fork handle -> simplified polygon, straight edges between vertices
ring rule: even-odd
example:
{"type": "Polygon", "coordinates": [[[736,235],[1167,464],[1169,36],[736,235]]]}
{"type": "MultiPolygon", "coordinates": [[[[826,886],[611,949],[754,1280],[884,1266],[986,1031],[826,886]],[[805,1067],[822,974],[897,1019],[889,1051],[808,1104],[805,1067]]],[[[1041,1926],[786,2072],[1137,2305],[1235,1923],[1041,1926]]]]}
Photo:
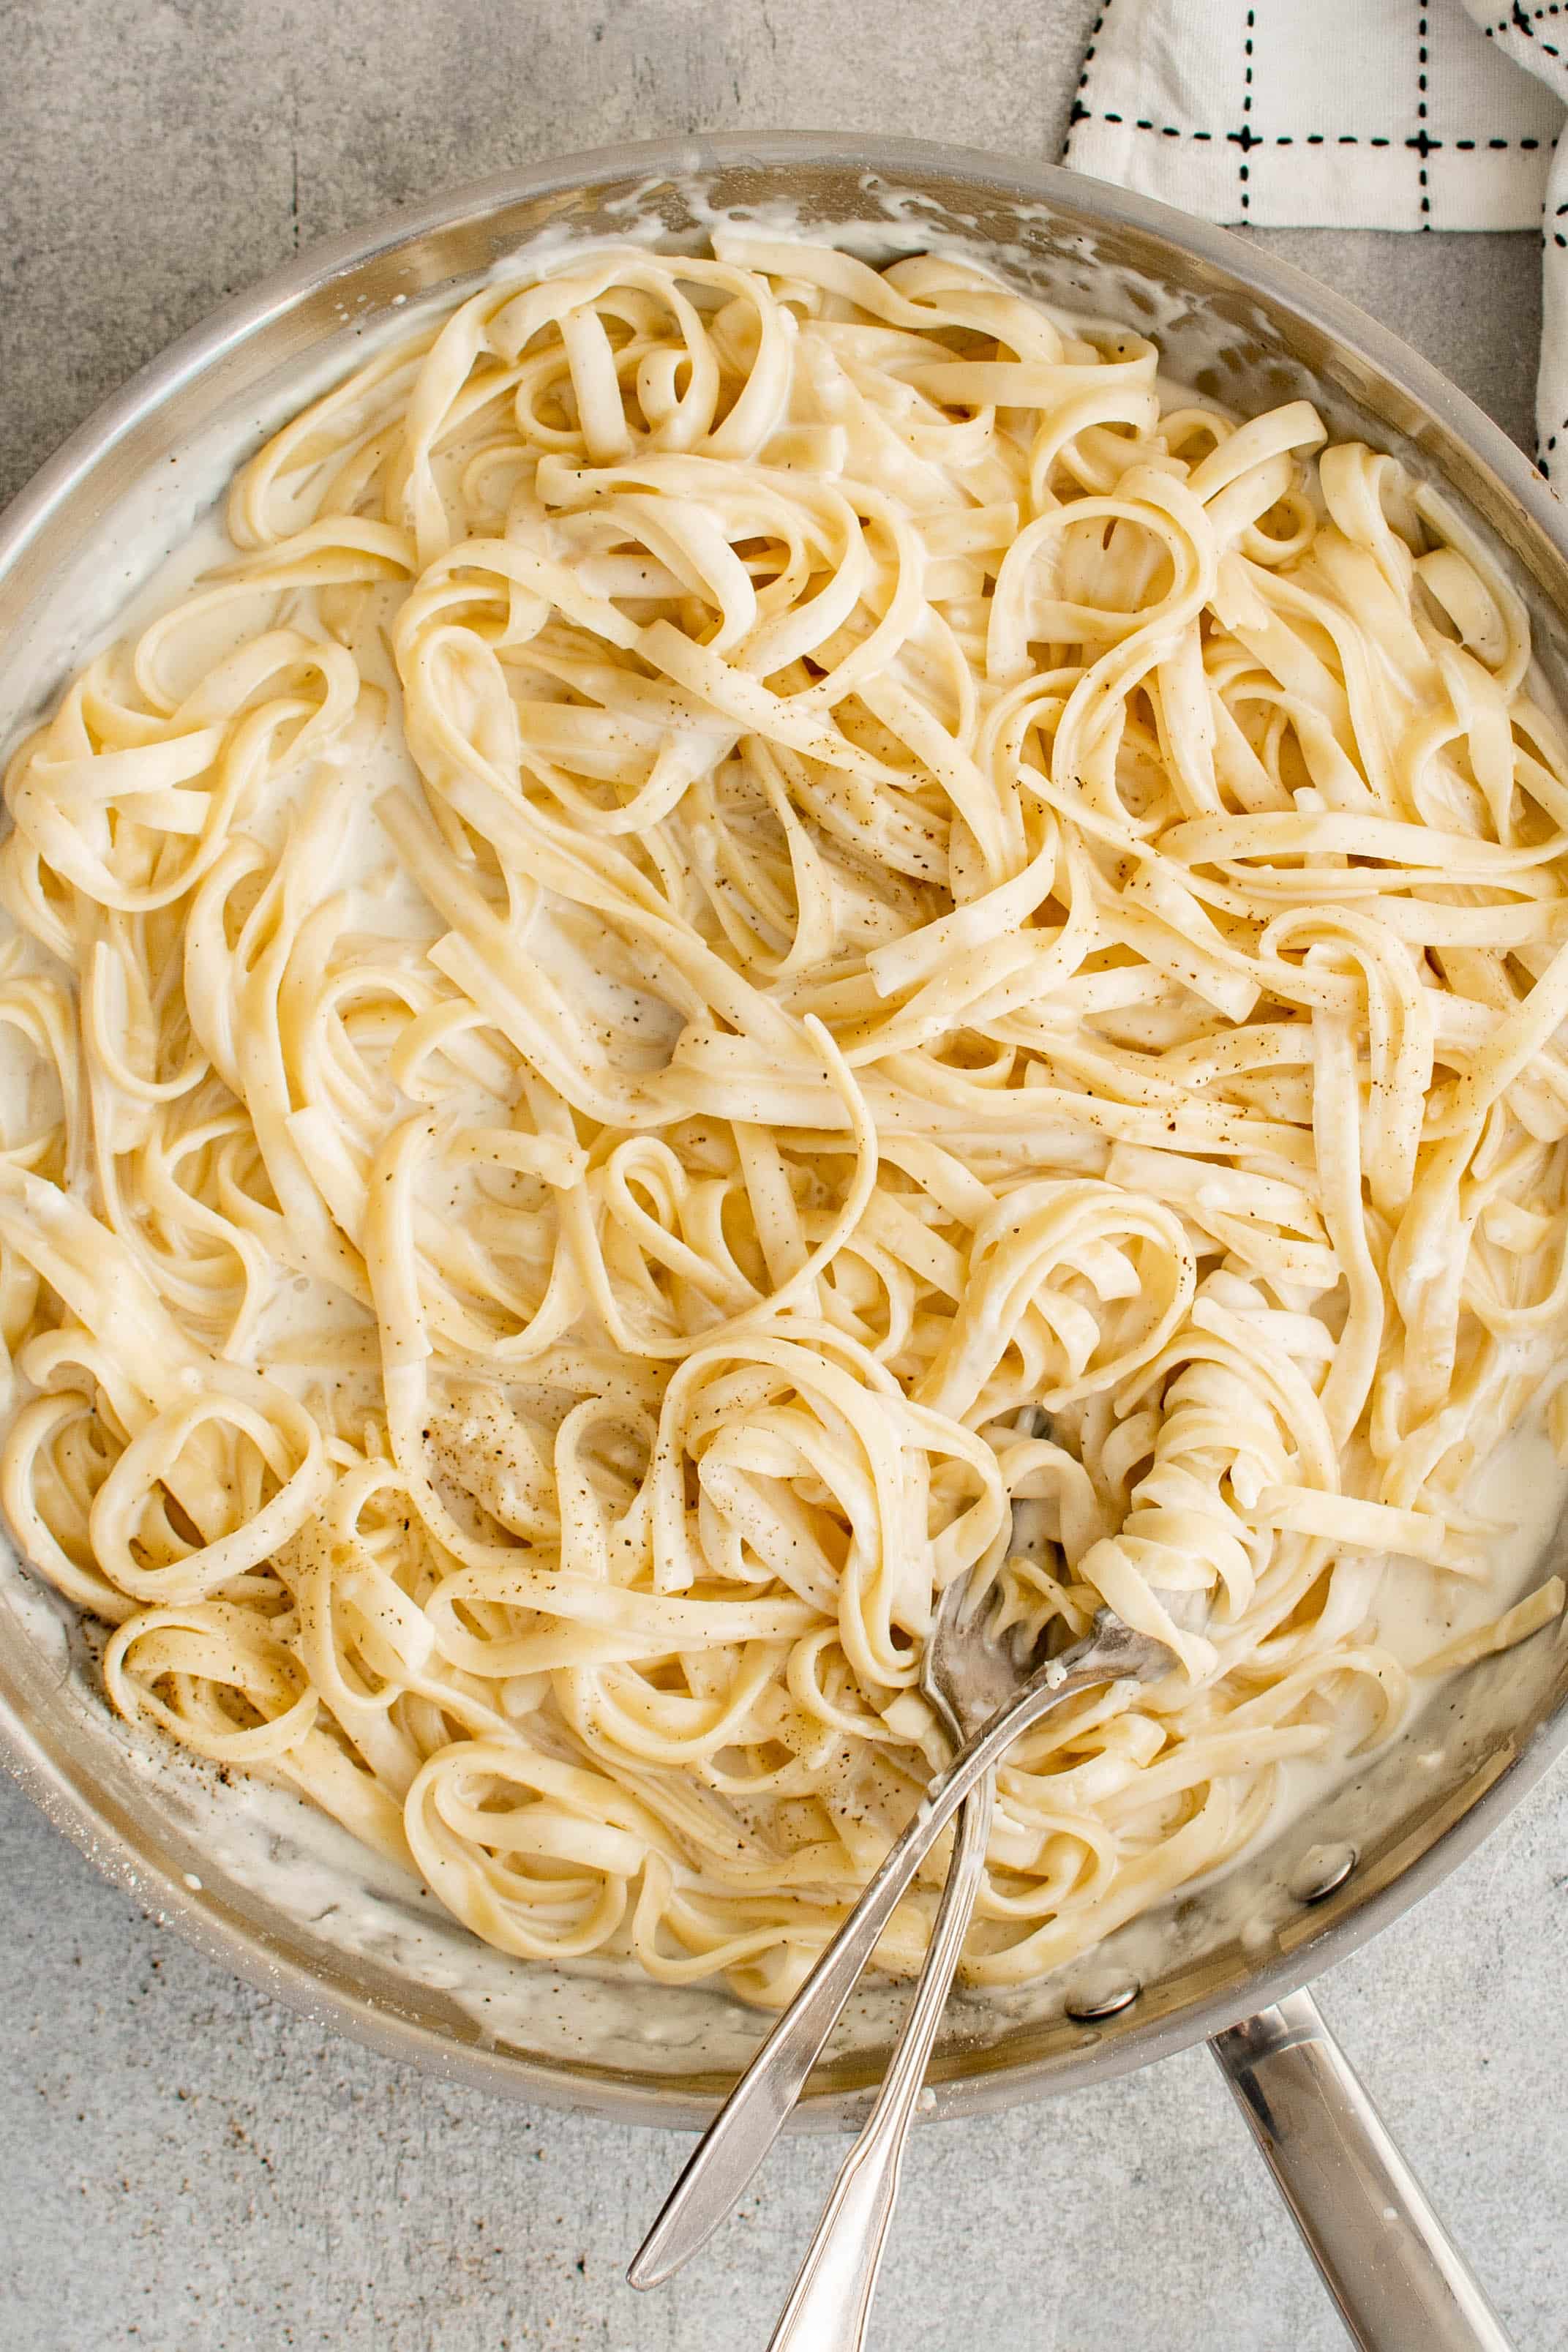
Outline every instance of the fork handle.
{"type": "Polygon", "coordinates": [[[740,2200],[796,2104],[849,1996],[919,1866],[958,1806],[1026,1729],[1082,1691],[1121,1677],[1168,1670],[1168,1653],[1113,1619],[1105,1619],[1091,1635],[1028,1681],[936,1781],[743,2074],[686,2166],[628,2270],[629,2284],[641,2291],[663,2283],[696,2252],[740,2200]]]}
{"type": "Polygon", "coordinates": [[[769,2352],[860,2352],[898,2188],[905,2145],[983,1874],[996,1787],[994,1771],[985,1776],[961,1809],[952,1860],[922,1974],[894,2054],[871,2114],[844,2162],[769,2346],[769,2352]]]}

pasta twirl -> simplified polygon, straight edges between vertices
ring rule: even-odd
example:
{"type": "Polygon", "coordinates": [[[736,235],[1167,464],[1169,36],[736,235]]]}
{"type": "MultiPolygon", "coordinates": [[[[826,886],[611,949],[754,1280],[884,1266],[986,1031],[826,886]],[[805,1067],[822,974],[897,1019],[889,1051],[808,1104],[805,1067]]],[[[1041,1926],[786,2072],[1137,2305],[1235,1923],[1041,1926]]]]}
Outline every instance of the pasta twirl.
{"type": "MultiPolygon", "coordinates": [[[[0,1152],[0,1319],[12,1374],[0,1497],[31,1566],[106,1625],[110,1699],[207,1758],[279,1777],[410,1868],[477,1935],[520,1957],[629,1956],[652,1976],[785,2000],[894,1836],[942,1750],[916,1684],[936,1597],[956,1577],[1001,1578],[1016,1612],[1065,1640],[1105,1601],[1178,1654],[1162,1684],[1094,1693],[1013,1752],[965,1966],[980,1985],[1033,1978],[1236,1853],[1270,1821],[1285,1782],[1398,1727],[1426,1678],[1530,1634],[1563,1596],[1500,1590],[1471,1475],[1552,1391],[1568,1313],[1568,743],[1531,685],[1525,611],[1458,515],[1383,455],[1326,438],[1306,402],[1241,423],[1169,392],[1146,341],[1047,311],[971,261],[925,255],[876,272],[839,251],[731,229],[702,258],[597,250],[486,289],[307,410],[235,482],[226,559],[80,676],[8,772],[0,1016],[18,1076],[0,1152]]],[[[925,1949],[936,1875],[902,1906],[879,1957],[907,1970],[925,1949]]]]}

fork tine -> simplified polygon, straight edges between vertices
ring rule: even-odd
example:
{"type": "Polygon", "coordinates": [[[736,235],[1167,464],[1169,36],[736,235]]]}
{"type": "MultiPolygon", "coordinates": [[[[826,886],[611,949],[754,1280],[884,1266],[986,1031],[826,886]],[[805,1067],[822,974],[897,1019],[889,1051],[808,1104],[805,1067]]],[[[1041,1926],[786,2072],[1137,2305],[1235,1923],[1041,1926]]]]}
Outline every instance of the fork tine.
{"type": "Polygon", "coordinates": [[[956,1619],[956,1625],[966,1630],[973,1626],[978,1615],[990,1605],[991,1597],[997,1589],[995,1579],[983,1581],[971,1569],[964,1580],[964,1589],[957,1605],[956,1619]]]}
{"type": "Polygon", "coordinates": [[[1009,1654],[1016,1667],[1022,1673],[1031,1669],[1043,1654],[1048,1631],[1044,1626],[1031,1635],[1029,1630],[1029,1620],[1019,1620],[1009,1632],[1009,1654]]]}
{"type": "Polygon", "coordinates": [[[990,1580],[986,1589],[986,1603],[988,1618],[984,1637],[994,1644],[999,1644],[1008,1638],[1008,1629],[999,1626],[998,1622],[1005,1614],[1008,1605],[1008,1594],[1002,1577],[998,1574],[990,1580]]]}

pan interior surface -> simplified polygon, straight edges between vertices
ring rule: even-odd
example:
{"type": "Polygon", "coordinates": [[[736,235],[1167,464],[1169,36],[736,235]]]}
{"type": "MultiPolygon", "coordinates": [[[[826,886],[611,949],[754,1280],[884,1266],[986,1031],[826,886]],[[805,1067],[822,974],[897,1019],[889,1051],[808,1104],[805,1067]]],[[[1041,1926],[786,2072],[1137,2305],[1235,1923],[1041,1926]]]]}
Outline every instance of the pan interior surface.
{"type": "MultiPolygon", "coordinates": [[[[16,505],[0,532],[0,713],[9,740],[33,720],[136,590],[269,432],[383,340],[462,297],[523,248],[632,236],[692,247],[718,215],[804,234],[841,231],[873,262],[953,239],[1050,301],[1132,324],[1161,343],[1166,373],[1247,413],[1310,395],[1335,437],[1367,440],[1458,495],[1527,597],[1542,669],[1563,680],[1568,532],[1546,488],[1477,410],[1368,320],[1235,239],[1061,172],[1023,173],[997,159],[895,142],[862,148],[805,136],[621,151],[472,191],[322,251],[191,336],[88,425],[16,505]]],[[[0,1559],[0,1748],[54,1821],[139,1898],[166,1913],[214,1957],[384,2051],[532,2098],[672,2125],[706,2119],[767,2024],[722,1990],[657,1986],[609,1969],[534,1968],[485,1949],[411,1881],[399,1880],[332,1824],[282,1792],[227,1779],[112,1718],[98,1686],[94,1633],[22,1571],[7,1544],[0,1559]]],[[[1397,1740],[1238,1867],[1131,1925],[1061,1975],[1008,1993],[954,1998],[932,2075],[940,2110],[968,2113],[1124,2069],[1191,2042],[1308,1979],[1425,1892],[1525,1790],[1568,1738],[1568,1644],[1560,1627],[1466,1672],[1397,1740]],[[1131,2004],[1092,2019],[1131,1979],[1142,1989],[1131,2004]]],[[[814,2083],[804,2121],[840,2122],[878,2078],[906,2006],[907,1989],[875,1985],[858,1994],[814,2083]]],[[[1561,1529],[1540,1572],[1562,1566],[1561,1529]]]]}

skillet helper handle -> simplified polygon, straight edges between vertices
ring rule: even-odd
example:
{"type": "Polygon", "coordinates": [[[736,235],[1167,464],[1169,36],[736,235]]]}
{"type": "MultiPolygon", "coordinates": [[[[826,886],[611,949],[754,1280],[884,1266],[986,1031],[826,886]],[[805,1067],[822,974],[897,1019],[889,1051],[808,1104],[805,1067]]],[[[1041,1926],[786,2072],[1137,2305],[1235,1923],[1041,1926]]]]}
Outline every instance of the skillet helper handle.
{"type": "Polygon", "coordinates": [[[1215,2036],[1209,2044],[1356,2346],[1369,2352],[1509,2352],[1514,2349],[1482,2288],[1456,2248],[1311,1998],[1303,1990],[1215,2036]]]}

